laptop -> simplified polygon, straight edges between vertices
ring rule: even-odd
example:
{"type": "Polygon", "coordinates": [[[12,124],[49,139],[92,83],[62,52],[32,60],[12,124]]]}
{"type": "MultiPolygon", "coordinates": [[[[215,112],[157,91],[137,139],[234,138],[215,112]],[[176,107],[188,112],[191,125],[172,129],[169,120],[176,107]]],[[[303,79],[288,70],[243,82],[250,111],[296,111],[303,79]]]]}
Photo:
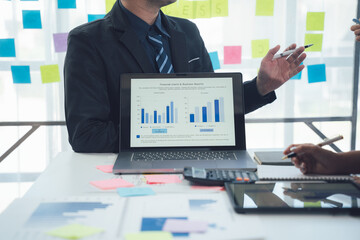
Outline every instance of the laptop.
{"type": "Polygon", "coordinates": [[[182,173],[185,166],[210,169],[233,169],[256,170],[256,165],[246,150],[245,136],[244,103],[242,77],[242,73],[187,73],[183,74],[125,74],[121,76],[120,87],[119,153],[113,168],[113,173],[118,174],[151,173],[182,173]]]}

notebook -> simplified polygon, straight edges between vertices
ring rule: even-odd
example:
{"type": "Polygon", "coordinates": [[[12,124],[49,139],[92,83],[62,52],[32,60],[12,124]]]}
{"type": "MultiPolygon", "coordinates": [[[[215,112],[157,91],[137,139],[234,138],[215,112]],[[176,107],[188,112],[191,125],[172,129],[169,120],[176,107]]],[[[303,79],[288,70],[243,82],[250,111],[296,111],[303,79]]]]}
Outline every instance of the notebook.
{"type": "Polygon", "coordinates": [[[307,174],[305,175],[301,173],[299,169],[294,166],[276,166],[262,165],[258,165],[257,173],[260,180],[279,181],[300,180],[300,181],[304,180],[325,181],[349,181],[353,178],[349,175],[327,175],[307,174]]]}
{"type": "Polygon", "coordinates": [[[293,165],[291,161],[292,160],[288,158],[283,160],[282,157],[284,156],[283,151],[256,151],[258,152],[254,152],[254,158],[259,165],[286,165],[290,166],[293,165]]]}
{"type": "Polygon", "coordinates": [[[113,173],[170,173],[183,172],[184,167],[189,166],[201,168],[211,168],[256,170],[256,165],[246,150],[244,112],[244,103],[242,77],[241,73],[190,73],[188,74],[125,74],[121,76],[120,85],[120,100],[119,153],[113,169],[113,173]]]}

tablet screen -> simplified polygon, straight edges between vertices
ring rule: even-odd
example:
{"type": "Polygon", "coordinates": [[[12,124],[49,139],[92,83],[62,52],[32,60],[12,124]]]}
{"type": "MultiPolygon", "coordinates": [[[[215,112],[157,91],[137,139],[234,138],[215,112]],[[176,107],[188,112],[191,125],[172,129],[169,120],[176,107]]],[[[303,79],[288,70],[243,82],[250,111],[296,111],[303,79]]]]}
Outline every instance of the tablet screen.
{"type": "Polygon", "coordinates": [[[247,184],[238,184],[230,183],[226,184],[226,189],[233,205],[236,211],[241,213],[250,212],[264,213],[269,212],[276,212],[280,213],[293,212],[359,212],[360,200],[360,189],[354,184],[350,182],[335,183],[313,182],[273,182],[275,183],[263,182],[265,183],[247,184]]]}

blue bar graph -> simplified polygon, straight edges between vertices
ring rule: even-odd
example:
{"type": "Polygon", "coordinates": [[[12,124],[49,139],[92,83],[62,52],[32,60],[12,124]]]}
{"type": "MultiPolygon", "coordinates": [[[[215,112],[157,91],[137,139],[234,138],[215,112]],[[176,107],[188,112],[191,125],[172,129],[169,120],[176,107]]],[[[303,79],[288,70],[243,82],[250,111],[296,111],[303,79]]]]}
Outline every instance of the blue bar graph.
{"type": "Polygon", "coordinates": [[[143,107],[140,107],[140,123],[143,124],[169,124],[178,123],[178,109],[175,107],[175,103],[171,100],[170,103],[166,105],[165,104],[165,108],[159,107],[161,108],[151,108],[154,109],[150,111],[143,107]],[[149,114],[149,112],[151,113],[153,114],[149,114]]]}
{"type": "Polygon", "coordinates": [[[207,101],[206,105],[201,107],[197,106],[194,107],[194,111],[193,113],[189,112],[189,121],[190,123],[209,122],[224,122],[225,120],[225,105],[223,96],[218,98],[208,102],[207,101]]]}

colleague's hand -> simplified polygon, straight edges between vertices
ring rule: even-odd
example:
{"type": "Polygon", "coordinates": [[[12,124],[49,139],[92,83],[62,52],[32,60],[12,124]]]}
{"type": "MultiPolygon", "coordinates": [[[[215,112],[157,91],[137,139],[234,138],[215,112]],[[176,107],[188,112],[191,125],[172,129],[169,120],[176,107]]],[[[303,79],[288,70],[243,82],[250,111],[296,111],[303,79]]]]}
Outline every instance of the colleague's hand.
{"type": "Polygon", "coordinates": [[[336,174],[341,172],[342,163],[340,154],[335,153],[330,151],[313,144],[291,144],[286,150],[285,148],[284,154],[286,155],[292,152],[296,153],[296,156],[291,159],[295,167],[299,168],[303,174],[313,173],[320,174],[336,174]]]}
{"type": "Polygon", "coordinates": [[[292,54],[287,57],[283,57],[279,58],[273,60],[274,55],[279,51],[280,47],[279,45],[269,50],[269,51],[262,61],[261,64],[257,79],[257,86],[259,93],[263,96],[274,90],[278,88],[292,77],[304,69],[304,65],[299,66],[304,60],[306,58],[306,54],[302,52],[306,49],[303,47],[296,48],[296,44],[292,44],[284,51],[295,49],[296,51],[292,54]]]}
{"type": "Polygon", "coordinates": [[[356,37],[356,41],[360,41],[360,24],[356,24],[356,25],[351,26],[351,31],[353,31],[356,37]]]}

